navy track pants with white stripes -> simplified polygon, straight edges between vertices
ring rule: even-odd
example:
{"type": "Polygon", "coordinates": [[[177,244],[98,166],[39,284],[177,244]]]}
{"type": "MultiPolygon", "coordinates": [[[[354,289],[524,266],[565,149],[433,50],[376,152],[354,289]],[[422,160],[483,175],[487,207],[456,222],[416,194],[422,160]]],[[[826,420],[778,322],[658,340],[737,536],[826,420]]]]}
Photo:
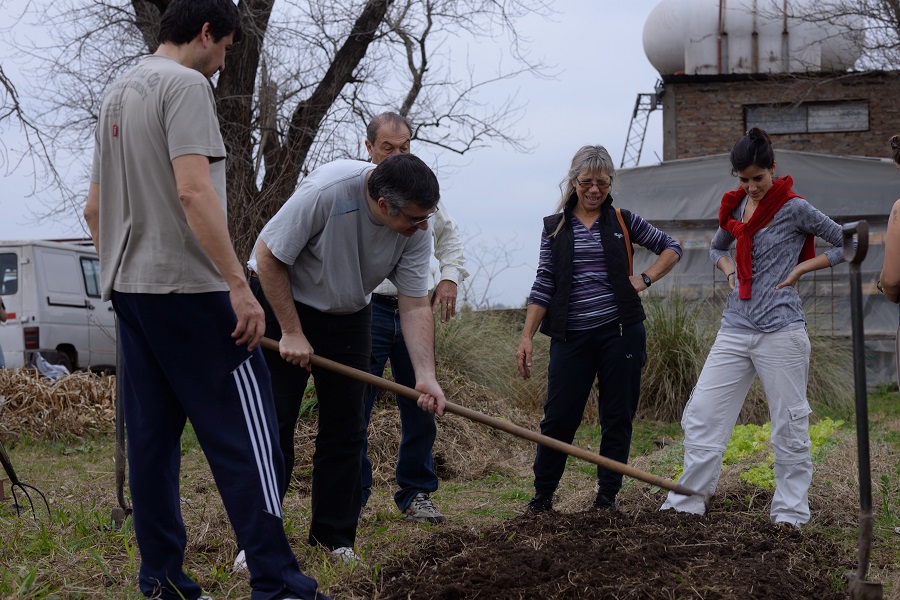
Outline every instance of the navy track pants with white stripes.
{"type": "Polygon", "coordinates": [[[180,509],[179,477],[181,457],[180,438],[188,418],[208,461],[240,546],[246,551],[253,600],[273,600],[287,595],[315,598],[317,583],[301,572],[284,531],[279,493],[284,471],[268,371],[258,348],[252,353],[229,337],[237,322],[227,292],[192,294],[133,294],[113,292],[113,302],[119,321],[119,333],[123,355],[122,376],[130,486],[135,531],[141,556],[139,584],[145,596],[194,599],[200,596],[201,588],[184,573],[182,566],[187,539],[180,509]]]}

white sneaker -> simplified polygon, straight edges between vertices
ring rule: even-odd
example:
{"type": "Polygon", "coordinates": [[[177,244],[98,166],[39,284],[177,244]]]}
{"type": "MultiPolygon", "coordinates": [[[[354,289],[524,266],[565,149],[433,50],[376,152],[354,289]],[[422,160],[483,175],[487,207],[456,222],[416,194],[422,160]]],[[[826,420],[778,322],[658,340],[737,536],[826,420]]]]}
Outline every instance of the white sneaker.
{"type": "Polygon", "coordinates": [[[354,563],[360,561],[360,557],[355,553],[351,547],[340,547],[330,551],[331,555],[341,559],[344,563],[354,563]]]}
{"type": "Polygon", "coordinates": [[[248,568],[245,555],[245,551],[241,549],[234,560],[233,565],[233,572],[246,572],[248,568]]]}

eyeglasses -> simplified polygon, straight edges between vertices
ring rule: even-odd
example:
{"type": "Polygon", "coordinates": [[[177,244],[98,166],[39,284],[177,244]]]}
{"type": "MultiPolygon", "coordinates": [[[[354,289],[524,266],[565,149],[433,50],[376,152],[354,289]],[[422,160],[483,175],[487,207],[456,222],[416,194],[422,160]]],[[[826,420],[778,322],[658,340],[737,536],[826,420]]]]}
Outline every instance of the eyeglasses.
{"type": "Polygon", "coordinates": [[[440,210],[436,208],[434,211],[429,214],[424,218],[414,220],[414,219],[409,216],[401,210],[398,211],[406,218],[409,223],[411,227],[417,227],[423,223],[427,222],[430,219],[440,210]]]}
{"type": "Polygon", "coordinates": [[[900,149],[900,135],[895,135],[890,138],[890,144],[892,151],[896,151],[896,150],[900,149]]]}
{"type": "Polygon", "coordinates": [[[596,180],[588,179],[580,179],[575,182],[583,189],[587,190],[595,185],[601,190],[608,189],[611,185],[611,180],[603,179],[596,180]]]}

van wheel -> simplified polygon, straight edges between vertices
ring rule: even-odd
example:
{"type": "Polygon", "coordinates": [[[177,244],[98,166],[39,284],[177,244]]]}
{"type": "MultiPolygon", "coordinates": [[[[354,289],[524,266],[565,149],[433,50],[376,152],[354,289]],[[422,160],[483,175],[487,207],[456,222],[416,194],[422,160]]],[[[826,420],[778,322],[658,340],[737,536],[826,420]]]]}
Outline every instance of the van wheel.
{"type": "Polygon", "coordinates": [[[68,373],[73,373],[74,370],[71,357],[67,353],[63,352],[58,352],[56,364],[63,366],[70,372],[68,373]]]}

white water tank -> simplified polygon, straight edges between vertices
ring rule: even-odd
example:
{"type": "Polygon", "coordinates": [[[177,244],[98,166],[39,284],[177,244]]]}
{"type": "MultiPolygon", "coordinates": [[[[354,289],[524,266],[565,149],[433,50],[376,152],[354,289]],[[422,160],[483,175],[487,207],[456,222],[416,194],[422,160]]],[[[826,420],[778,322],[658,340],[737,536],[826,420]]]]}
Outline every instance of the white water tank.
{"type": "Polygon", "coordinates": [[[818,0],[662,0],[649,15],[643,31],[644,51],[653,66],[663,75],[681,73],[690,75],[744,73],[792,73],[847,70],[852,67],[861,54],[861,37],[858,18],[846,17],[836,24],[817,23],[801,18],[805,14],[814,14],[818,0]]]}

